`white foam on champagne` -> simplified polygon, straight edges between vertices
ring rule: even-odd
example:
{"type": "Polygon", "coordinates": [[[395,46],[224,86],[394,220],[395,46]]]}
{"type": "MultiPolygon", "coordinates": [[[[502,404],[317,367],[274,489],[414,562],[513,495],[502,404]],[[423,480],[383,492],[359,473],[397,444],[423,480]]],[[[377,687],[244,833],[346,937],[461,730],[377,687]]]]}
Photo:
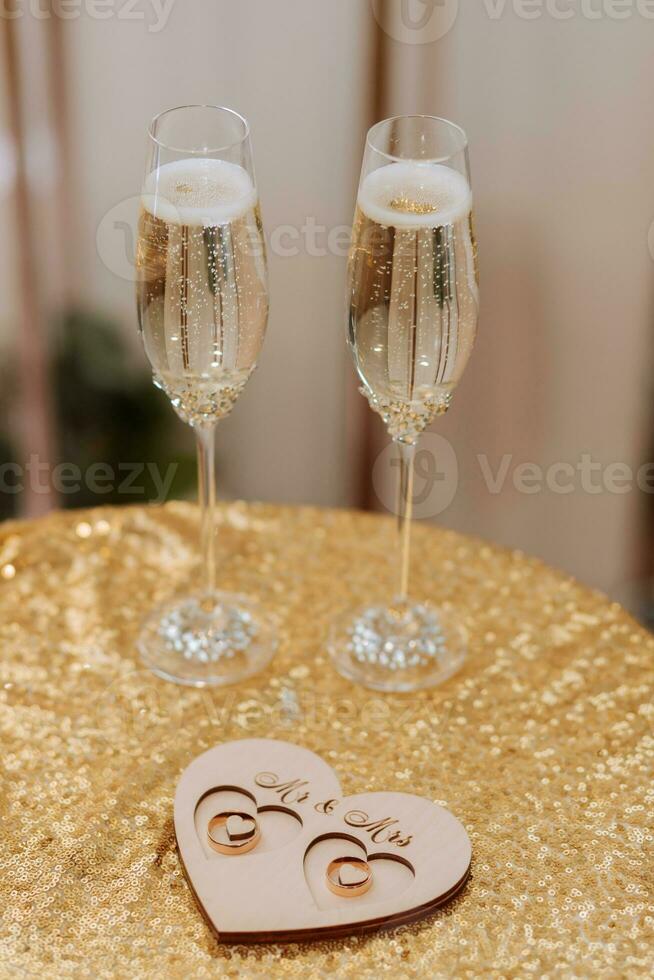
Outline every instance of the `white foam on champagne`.
{"type": "Polygon", "coordinates": [[[454,223],[467,217],[472,207],[472,194],[467,180],[461,173],[444,165],[426,162],[408,161],[389,164],[372,171],[363,181],[359,191],[358,204],[367,217],[381,225],[399,228],[431,228],[454,223]]]}
{"type": "Polygon", "coordinates": [[[236,220],[255,206],[257,199],[255,187],[248,173],[241,166],[222,160],[202,158],[193,158],[166,163],[150,173],[145,180],[142,196],[142,205],[158,219],[170,224],[210,227],[227,224],[236,220]]]}

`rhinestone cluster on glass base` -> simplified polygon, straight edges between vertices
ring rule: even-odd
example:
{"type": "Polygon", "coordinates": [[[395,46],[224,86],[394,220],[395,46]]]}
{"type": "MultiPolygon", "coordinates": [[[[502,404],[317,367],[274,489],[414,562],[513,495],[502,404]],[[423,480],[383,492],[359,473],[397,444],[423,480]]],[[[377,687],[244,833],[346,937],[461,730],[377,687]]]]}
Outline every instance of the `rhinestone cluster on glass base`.
{"type": "Polygon", "coordinates": [[[437,613],[422,603],[409,606],[391,608],[379,606],[368,609],[355,619],[347,631],[348,640],[347,650],[353,659],[362,664],[381,667],[392,671],[429,666],[447,653],[445,636],[437,613]]]}
{"type": "Polygon", "coordinates": [[[414,444],[418,437],[435,418],[446,413],[450,406],[452,398],[452,392],[442,392],[436,397],[427,397],[421,401],[407,402],[400,400],[393,400],[373,392],[364,385],[359,390],[367,399],[372,409],[380,415],[385,423],[391,438],[414,444]]]}
{"type": "Polygon", "coordinates": [[[199,599],[191,599],[183,605],[173,608],[162,618],[157,632],[159,636],[169,647],[172,652],[179,654],[187,660],[208,664],[231,659],[248,648],[258,633],[257,624],[248,610],[233,606],[226,608],[217,623],[214,609],[206,611],[199,599]]]}

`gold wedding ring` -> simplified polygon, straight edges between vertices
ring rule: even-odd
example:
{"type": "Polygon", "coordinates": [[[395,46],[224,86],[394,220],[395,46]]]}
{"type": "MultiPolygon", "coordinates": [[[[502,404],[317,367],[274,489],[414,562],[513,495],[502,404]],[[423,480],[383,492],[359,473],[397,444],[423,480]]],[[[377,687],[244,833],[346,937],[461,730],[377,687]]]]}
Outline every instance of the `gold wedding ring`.
{"type": "Polygon", "coordinates": [[[368,862],[359,857],[340,857],[331,861],[327,867],[326,878],[327,886],[333,894],[343,897],[355,897],[365,894],[372,886],[372,873],[368,862]]]}
{"type": "Polygon", "coordinates": [[[210,820],[207,829],[208,843],[214,851],[229,856],[247,853],[255,847],[261,838],[261,833],[257,820],[250,814],[239,811],[226,811],[218,814],[210,820]]]}

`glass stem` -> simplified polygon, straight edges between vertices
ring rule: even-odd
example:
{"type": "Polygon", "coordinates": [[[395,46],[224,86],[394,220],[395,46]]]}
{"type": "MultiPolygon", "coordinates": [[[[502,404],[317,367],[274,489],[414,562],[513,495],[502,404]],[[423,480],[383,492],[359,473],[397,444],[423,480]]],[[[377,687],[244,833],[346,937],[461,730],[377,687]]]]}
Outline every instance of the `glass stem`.
{"type": "Polygon", "coordinates": [[[408,596],[410,568],[410,544],[413,503],[414,462],[416,448],[415,444],[409,444],[396,440],[396,444],[400,459],[398,483],[398,504],[397,513],[399,571],[397,595],[397,600],[402,603],[406,601],[408,596]]]}
{"type": "Polygon", "coordinates": [[[215,540],[215,513],[216,491],[215,468],[215,425],[196,428],[198,468],[198,492],[201,515],[201,523],[200,528],[205,590],[209,595],[215,591],[216,569],[215,540]]]}

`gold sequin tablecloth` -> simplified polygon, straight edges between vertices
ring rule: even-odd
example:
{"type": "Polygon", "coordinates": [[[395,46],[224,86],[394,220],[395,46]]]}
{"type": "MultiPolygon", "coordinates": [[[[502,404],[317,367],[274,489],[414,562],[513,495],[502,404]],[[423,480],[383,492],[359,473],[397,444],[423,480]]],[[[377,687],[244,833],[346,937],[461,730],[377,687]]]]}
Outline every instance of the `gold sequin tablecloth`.
{"type": "Polygon", "coordinates": [[[325,635],[335,613],[381,593],[395,533],[390,519],[357,513],[232,504],[220,511],[221,586],[256,593],[279,614],[281,642],[276,660],[263,674],[234,688],[197,692],[161,682],[141,668],[135,655],[134,638],[143,613],[182,585],[196,562],[197,511],[189,504],[73,512],[0,528],[0,713],[2,756],[0,868],[0,976],[79,977],[390,977],[645,977],[653,974],[654,911],[652,854],[654,641],[620,607],[531,559],[425,526],[415,527],[414,594],[455,603],[471,632],[470,654],[465,669],[440,689],[411,696],[383,696],[355,687],[337,676],[325,654],[325,635]],[[303,946],[243,948],[218,944],[199,913],[182,873],[172,830],[172,800],[178,776],[194,756],[225,740],[263,735],[295,741],[319,753],[335,768],[346,793],[387,789],[420,793],[449,807],[465,824],[474,845],[472,878],[452,905],[419,924],[363,938],[303,946]]]}

